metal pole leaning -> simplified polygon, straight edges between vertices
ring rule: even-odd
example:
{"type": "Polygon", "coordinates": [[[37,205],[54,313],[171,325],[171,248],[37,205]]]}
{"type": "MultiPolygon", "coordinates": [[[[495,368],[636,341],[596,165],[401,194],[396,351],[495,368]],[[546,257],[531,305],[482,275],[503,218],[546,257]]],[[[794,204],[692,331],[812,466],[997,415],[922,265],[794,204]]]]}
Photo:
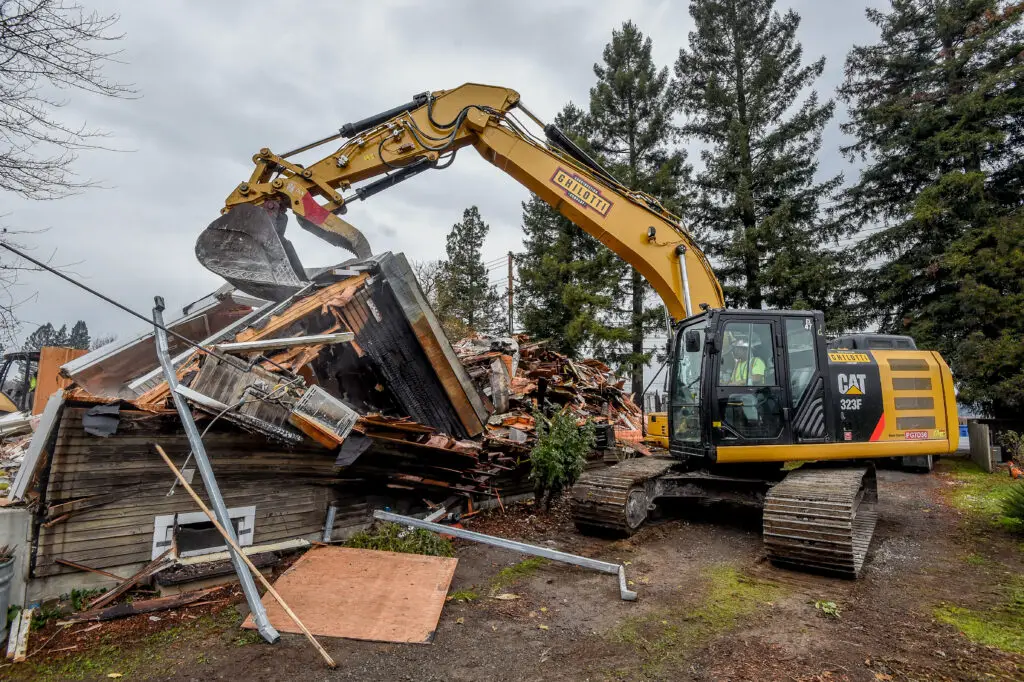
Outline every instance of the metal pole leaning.
{"type": "Polygon", "coordinates": [[[238,546],[229,534],[229,531],[218,522],[213,513],[205,504],[175,466],[159,444],[154,444],[155,448],[181,484],[201,509],[209,518],[215,527],[221,534],[231,549],[241,557],[250,572],[258,578],[267,590],[318,651],[332,669],[336,667],[336,663],[287,604],[276,590],[238,546]]]}
{"type": "MultiPolygon", "coordinates": [[[[185,400],[176,390],[178,384],[175,370],[172,364],[162,313],[165,307],[163,297],[156,296],[153,314],[157,355],[175,405],[199,469],[205,490],[219,522],[227,531],[229,539],[237,544],[230,518],[203,444],[199,431],[192,417],[191,410],[185,400]]],[[[229,542],[229,554],[260,635],[269,643],[276,643],[281,636],[270,623],[254,581],[245,563],[243,554],[233,549],[229,542]]]]}
{"type": "Polygon", "coordinates": [[[416,518],[375,509],[373,514],[376,519],[405,525],[459,538],[490,545],[522,553],[546,558],[618,576],[621,600],[635,601],[638,593],[628,589],[624,567],[621,565],[563,552],[547,548],[439,524],[416,518]]]}

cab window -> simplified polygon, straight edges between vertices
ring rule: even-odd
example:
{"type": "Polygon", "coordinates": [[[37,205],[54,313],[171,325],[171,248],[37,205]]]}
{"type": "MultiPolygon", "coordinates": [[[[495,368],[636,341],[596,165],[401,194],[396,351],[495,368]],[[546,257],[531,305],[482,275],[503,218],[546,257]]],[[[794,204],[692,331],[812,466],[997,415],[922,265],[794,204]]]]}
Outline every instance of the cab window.
{"type": "Polygon", "coordinates": [[[789,318],[785,319],[786,346],[789,368],[789,386],[792,406],[797,406],[807,389],[816,370],[815,344],[813,318],[789,318]]]}
{"type": "Polygon", "coordinates": [[[775,386],[776,382],[771,327],[770,323],[731,322],[725,326],[719,375],[719,386],[775,386]]]}

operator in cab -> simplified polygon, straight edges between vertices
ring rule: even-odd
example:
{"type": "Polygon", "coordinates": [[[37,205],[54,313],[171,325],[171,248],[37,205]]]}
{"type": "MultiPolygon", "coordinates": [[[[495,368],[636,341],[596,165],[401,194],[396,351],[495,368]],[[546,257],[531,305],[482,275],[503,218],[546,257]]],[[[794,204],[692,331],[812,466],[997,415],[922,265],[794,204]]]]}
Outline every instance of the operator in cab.
{"type": "Polygon", "coordinates": [[[737,338],[727,333],[724,339],[723,357],[720,374],[720,385],[729,386],[750,386],[765,385],[766,363],[757,353],[752,353],[749,342],[745,339],[737,338]]]}

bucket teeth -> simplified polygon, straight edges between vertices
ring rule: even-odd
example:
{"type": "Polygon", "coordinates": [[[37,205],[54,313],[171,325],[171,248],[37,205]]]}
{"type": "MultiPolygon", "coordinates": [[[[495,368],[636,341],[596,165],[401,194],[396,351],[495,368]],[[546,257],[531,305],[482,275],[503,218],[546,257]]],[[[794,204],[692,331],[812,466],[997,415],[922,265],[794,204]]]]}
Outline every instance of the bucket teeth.
{"type": "Polygon", "coordinates": [[[264,208],[248,204],[240,204],[212,222],[198,237],[195,249],[197,258],[203,266],[222,277],[241,291],[268,300],[280,301],[300,290],[307,282],[304,271],[290,243],[282,237],[264,208]]]}
{"type": "Polygon", "coordinates": [[[851,578],[859,577],[870,544],[877,518],[873,503],[878,500],[874,467],[841,469],[799,469],[787,475],[785,479],[770,490],[765,500],[763,519],[763,536],[769,559],[778,566],[851,578]]]}

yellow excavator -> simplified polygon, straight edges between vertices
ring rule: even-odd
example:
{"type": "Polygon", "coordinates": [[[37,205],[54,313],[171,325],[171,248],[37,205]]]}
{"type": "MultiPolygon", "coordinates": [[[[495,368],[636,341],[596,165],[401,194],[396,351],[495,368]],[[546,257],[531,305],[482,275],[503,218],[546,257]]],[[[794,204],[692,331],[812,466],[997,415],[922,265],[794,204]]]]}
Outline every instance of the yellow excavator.
{"type": "Polygon", "coordinates": [[[301,227],[363,258],[372,255],[368,240],[341,216],[352,201],[365,199],[419,173],[448,167],[462,147],[471,146],[491,164],[508,174],[637,269],[660,295],[673,321],[668,420],[668,456],[636,458],[584,474],[571,491],[575,525],[584,532],[634,533],[665,498],[731,501],[763,505],[763,535],[769,558],[778,565],[856,578],[861,571],[877,518],[874,459],[941,455],[956,450],[958,440],[956,407],[951,372],[938,353],[891,345],[885,350],[869,347],[863,336],[837,346],[827,344],[822,312],[725,309],[721,287],[707,258],[681,221],[653,197],[622,185],[554,125],[546,125],[522,104],[518,92],[502,87],[468,84],[450,90],[419,94],[408,103],[341,127],[337,133],[281,155],[264,148],[254,156],[255,170],[229,195],[221,215],[198,238],[196,252],[200,262],[246,292],[278,301],[305,285],[307,277],[284,233],[289,209],[301,227]],[[332,151],[310,165],[298,165],[292,157],[327,144],[332,151]],[[523,118],[542,128],[544,138],[532,135],[523,118]]]}

